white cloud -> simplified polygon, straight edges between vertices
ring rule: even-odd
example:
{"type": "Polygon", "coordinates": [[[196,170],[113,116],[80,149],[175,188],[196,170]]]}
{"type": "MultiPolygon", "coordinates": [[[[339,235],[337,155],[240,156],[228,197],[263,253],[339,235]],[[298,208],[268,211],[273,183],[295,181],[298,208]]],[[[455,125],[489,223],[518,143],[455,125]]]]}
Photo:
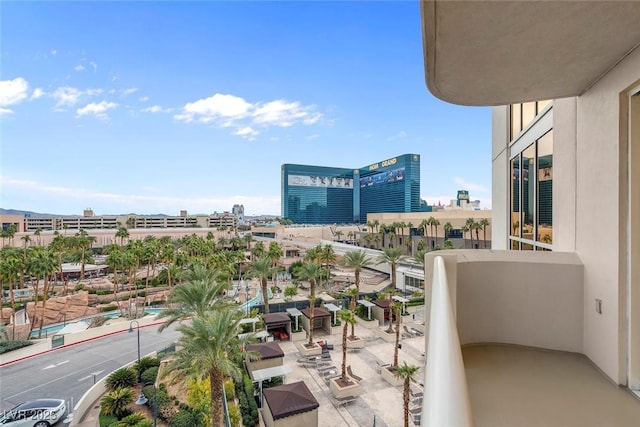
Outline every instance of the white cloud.
{"type": "MultiPolygon", "coordinates": [[[[17,104],[27,98],[28,86],[28,82],[23,78],[19,77],[12,80],[4,80],[0,81],[0,107],[6,107],[17,104]]],[[[12,110],[5,108],[3,114],[9,114],[13,112],[12,110]]]]}
{"type": "Polygon", "coordinates": [[[225,94],[215,94],[208,98],[201,99],[191,103],[187,103],[183,109],[183,114],[175,116],[176,119],[189,122],[196,121],[207,123],[219,119],[227,119],[235,120],[243,118],[247,115],[252,106],[250,103],[246,102],[243,98],[225,94]]]}
{"type": "Polygon", "coordinates": [[[56,108],[69,107],[75,105],[78,101],[83,92],[76,88],[70,87],[58,87],[51,95],[56,101],[56,108]]]}
{"type": "Polygon", "coordinates": [[[56,201],[65,203],[69,205],[81,203],[82,206],[94,206],[104,204],[109,211],[132,212],[141,213],[174,212],[177,206],[184,207],[191,211],[202,213],[227,210],[235,204],[242,204],[246,206],[251,206],[252,214],[278,214],[280,210],[280,195],[233,196],[213,198],[198,197],[194,198],[168,195],[159,195],[152,189],[143,189],[153,195],[127,194],[120,194],[94,191],[90,189],[58,186],[30,180],[15,179],[0,175],[0,185],[4,189],[23,192],[38,195],[42,198],[53,197],[56,201]],[[140,212],[140,206],[144,206],[145,212],[140,212]]]}
{"type": "Polygon", "coordinates": [[[0,109],[0,117],[3,116],[9,115],[14,113],[11,109],[1,108],[0,109]]]}
{"type": "Polygon", "coordinates": [[[105,119],[107,116],[106,112],[111,109],[116,108],[118,104],[112,102],[102,101],[99,103],[92,103],[88,104],[84,107],[80,108],[76,111],[78,117],[92,115],[98,118],[105,119]]]}
{"type": "Polygon", "coordinates": [[[91,88],[84,90],[85,91],[72,87],[58,87],[54,92],[49,95],[57,101],[54,108],[57,111],[64,111],[64,107],[71,107],[78,103],[82,96],[96,96],[102,94],[105,90],[97,88],[91,88]]]}
{"type": "Polygon", "coordinates": [[[144,102],[150,101],[148,100],[151,99],[147,96],[143,96],[139,98],[139,101],[144,102]]]}
{"type": "Polygon", "coordinates": [[[318,134],[312,134],[304,138],[307,140],[314,140],[320,137],[320,135],[318,134]]]}
{"type": "Polygon", "coordinates": [[[312,125],[318,123],[324,116],[317,111],[315,106],[305,106],[296,101],[289,101],[281,99],[267,102],[252,103],[240,97],[234,95],[217,93],[210,97],[187,103],[178,114],[174,114],[174,119],[188,123],[192,122],[210,124],[223,128],[236,128],[234,134],[245,137],[249,134],[239,134],[238,130],[249,128],[254,132],[258,132],[255,127],[267,128],[272,126],[281,127],[289,127],[297,124],[312,125]]]}
{"type": "Polygon", "coordinates": [[[32,93],[30,100],[31,99],[36,99],[40,98],[45,95],[44,91],[40,88],[36,88],[32,93]]]}
{"type": "Polygon", "coordinates": [[[50,51],[50,53],[52,56],[56,56],[57,52],[58,51],[54,49],[50,51]]]}
{"type": "Polygon", "coordinates": [[[80,72],[86,69],[85,68],[82,64],[80,64],[74,67],[74,69],[75,71],[80,72]]]}
{"type": "Polygon", "coordinates": [[[89,63],[94,69],[94,73],[96,72],[98,67],[96,63],[95,62],[91,62],[89,63]]]}
{"type": "Polygon", "coordinates": [[[145,112],[156,113],[163,112],[167,113],[172,111],[172,109],[170,108],[163,108],[159,105],[153,105],[153,106],[142,109],[141,112],[145,112]]]}
{"type": "MultiPolygon", "coordinates": [[[[252,114],[254,122],[260,124],[273,125],[281,127],[289,127],[301,120],[310,120],[310,107],[304,107],[298,102],[289,102],[285,100],[276,100],[263,104],[258,104],[252,114]]],[[[317,122],[320,119],[315,119],[313,123],[317,122]]]]}
{"type": "Polygon", "coordinates": [[[486,193],[490,192],[489,191],[486,187],[480,184],[479,184],[468,182],[463,179],[459,177],[454,177],[453,181],[459,186],[463,189],[471,191],[486,193]]]}
{"type": "Polygon", "coordinates": [[[249,140],[254,140],[255,138],[259,133],[259,132],[248,126],[243,127],[239,128],[234,132],[234,135],[236,135],[240,136],[249,140]]]}
{"type": "Polygon", "coordinates": [[[386,139],[389,141],[393,141],[398,139],[407,137],[408,135],[408,133],[406,131],[402,130],[396,134],[386,139]]]}
{"type": "Polygon", "coordinates": [[[122,96],[126,96],[136,92],[139,89],[135,88],[129,88],[122,90],[121,93],[122,96]]]}

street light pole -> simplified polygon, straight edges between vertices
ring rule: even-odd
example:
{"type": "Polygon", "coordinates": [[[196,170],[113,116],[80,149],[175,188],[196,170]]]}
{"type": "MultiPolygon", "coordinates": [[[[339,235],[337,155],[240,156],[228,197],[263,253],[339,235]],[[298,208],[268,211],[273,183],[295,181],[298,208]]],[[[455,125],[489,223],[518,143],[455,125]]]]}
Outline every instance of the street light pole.
{"type": "Polygon", "coordinates": [[[136,323],[137,337],[137,357],[138,361],[137,368],[137,377],[138,383],[141,382],[141,365],[140,361],[141,357],[140,350],[140,326],[138,321],[133,319],[130,323],[129,329],[129,333],[133,332],[133,323],[136,323]]]}

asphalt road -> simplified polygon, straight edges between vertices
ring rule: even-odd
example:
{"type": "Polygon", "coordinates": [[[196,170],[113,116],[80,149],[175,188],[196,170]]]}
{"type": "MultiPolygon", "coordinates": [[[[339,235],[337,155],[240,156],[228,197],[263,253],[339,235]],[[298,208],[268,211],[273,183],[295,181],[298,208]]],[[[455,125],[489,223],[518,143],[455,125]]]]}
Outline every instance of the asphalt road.
{"type": "MultiPolygon", "coordinates": [[[[66,400],[72,408],[87,390],[98,380],[127,363],[137,360],[138,355],[136,330],[132,333],[124,332],[47,353],[0,368],[0,410],[7,410],[22,402],[39,398],[58,398],[66,400]]],[[[156,325],[140,329],[140,352],[142,357],[151,352],[163,349],[178,339],[179,333],[173,328],[168,328],[160,334],[156,325]]]]}

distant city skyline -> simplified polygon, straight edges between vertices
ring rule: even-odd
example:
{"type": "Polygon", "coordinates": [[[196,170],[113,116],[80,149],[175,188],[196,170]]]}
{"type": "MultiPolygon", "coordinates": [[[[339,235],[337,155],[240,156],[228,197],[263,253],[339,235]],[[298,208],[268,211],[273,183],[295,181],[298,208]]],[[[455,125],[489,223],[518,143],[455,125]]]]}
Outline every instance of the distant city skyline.
{"type": "Polygon", "coordinates": [[[230,211],[234,204],[244,204],[246,215],[280,215],[280,165],[288,163],[342,167],[371,163],[403,153],[421,154],[421,198],[431,204],[446,203],[462,188],[490,209],[491,109],[454,106],[433,98],[424,85],[419,2],[3,2],[0,18],[0,61],[1,191],[0,208],[79,216],[88,207],[98,215],[129,213],[178,215],[181,209],[196,214],[230,211]]]}

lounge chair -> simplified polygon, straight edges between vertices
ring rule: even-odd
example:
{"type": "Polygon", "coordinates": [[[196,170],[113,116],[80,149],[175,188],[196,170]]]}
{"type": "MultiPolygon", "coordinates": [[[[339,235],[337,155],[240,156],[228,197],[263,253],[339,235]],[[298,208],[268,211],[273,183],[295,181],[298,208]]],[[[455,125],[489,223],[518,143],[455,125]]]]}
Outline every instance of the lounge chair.
{"type": "Polygon", "coordinates": [[[348,365],[347,368],[347,372],[350,377],[359,382],[363,381],[362,380],[362,378],[356,375],[352,372],[351,365],[348,365]]]}
{"type": "Polygon", "coordinates": [[[415,333],[414,333],[408,329],[406,325],[405,326],[404,324],[403,329],[408,336],[412,338],[416,336],[415,333]]]}
{"type": "Polygon", "coordinates": [[[357,396],[346,396],[344,397],[339,397],[334,399],[335,401],[335,406],[337,407],[346,405],[356,400],[357,396]]]}

